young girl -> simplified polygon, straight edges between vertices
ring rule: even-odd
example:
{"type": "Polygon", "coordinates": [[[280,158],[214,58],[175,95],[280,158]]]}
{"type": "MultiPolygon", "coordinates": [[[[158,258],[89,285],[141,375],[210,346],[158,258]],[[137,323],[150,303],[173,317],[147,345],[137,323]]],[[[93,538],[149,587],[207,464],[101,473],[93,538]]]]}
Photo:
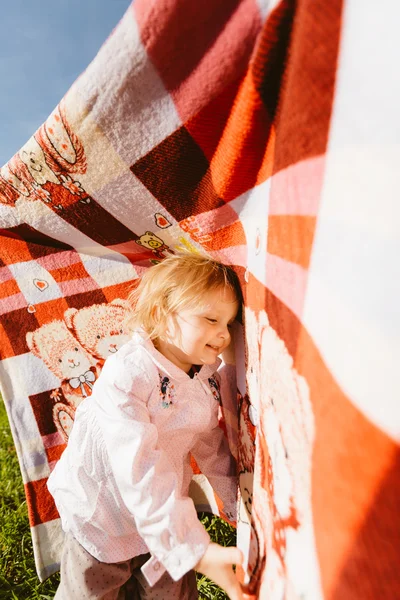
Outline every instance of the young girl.
{"type": "Polygon", "coordinates": [[[59,600],[119,600],[123,598],[173,600],[198,598],[194,568],[209,577],[226,590],[232,600],[243,599],[242,592],[232,570],[232,564],[241,562],[241,551],[211,543],[208,534],[198,519],[194,504],[187,494],[191,480],[190,453],[225,505],[224,511],[228,518],[235,519],[237,482],[235,464],[222,431],[218,424],[219,384],[217,369],[221,361],[218,356],[230,343],[230,327],[236,316],[242,299],[236,273],[221,264],[196,255],[173,255],[148,270],[131,298],[134,332],[131,340],[107,360],[89,398],[79,406],[68,445],[47,483],[54,498],[66,535],[61,564],[61,582],[55,597],[59,600]]]}

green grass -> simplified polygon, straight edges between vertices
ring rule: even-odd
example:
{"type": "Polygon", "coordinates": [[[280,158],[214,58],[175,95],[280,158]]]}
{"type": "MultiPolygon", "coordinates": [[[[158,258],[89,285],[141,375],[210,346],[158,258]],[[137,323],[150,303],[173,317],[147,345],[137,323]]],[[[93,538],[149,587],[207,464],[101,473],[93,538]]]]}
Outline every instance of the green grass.
{"type": "MultiPolygon", "coordinates": [[[[40,583],[35,570],[31,537],[28,520],[25,496],[16,453],[13,442],[4,405],[0,398],[0,600],[49,600],[53,597],[58,585],[59,575],[55,574],[42,583],[40,583]]],[[[226,546],[234,545],[236,541],[235,530],[225,522],[212,515],[204,513],[201,517],[202,522],[211,536],[212,540],[226,546]]],[[[199,596],[201,600],[224,600],[228,598],[220,588],[203,576],[198,574],[198,582],[199,596]]]]}
{"type": "Polygon", "coordinates": [[[24,491],[17,458],[3,402],[0,399],[0,600],[17,600],[40,599],[46,600],[53,597],[58,584],[58,574],[54,575],[41,584],[38,580],[33,559],[33,552],[24,491]]]}

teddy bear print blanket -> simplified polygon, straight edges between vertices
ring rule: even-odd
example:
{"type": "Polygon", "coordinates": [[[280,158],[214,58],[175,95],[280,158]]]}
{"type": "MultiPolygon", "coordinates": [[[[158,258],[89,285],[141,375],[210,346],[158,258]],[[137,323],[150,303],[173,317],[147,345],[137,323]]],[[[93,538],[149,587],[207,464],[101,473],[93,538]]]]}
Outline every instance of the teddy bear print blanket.
{"type": "MultiPolygon", "coordinates": [[[[38,573],[42,579],[57,569],[62,541],[59,517],[46,486],[47,477],[66,446],[77,406],[88,397],[106,358],[129,338],[124,323],[128,290],[150,265],[179,250],[205,254],[236,268],[244,293],[243,323],[235,328],[235,363],[227,361],[223,384],[237,388],[237,405],[223,407],[226,432],[239,466],[238,544],[246,560],[237,573],[255,599],[391,599],[400,597],[398,496],[400,427],[396,404],[399,319],[395,258],[399,252],[399,205],[394,195],[399,188],[399,71],[395,62],[400,7],[392,1],[390,14],[355,0],[211,0],[207,3],[178,0],[136,0],[88,67],[45,122],[0,171],[0,380],[24,481],[38,573]]],[[[221,508],[201,474],[197,473],[198,507],[221,508]]]]}

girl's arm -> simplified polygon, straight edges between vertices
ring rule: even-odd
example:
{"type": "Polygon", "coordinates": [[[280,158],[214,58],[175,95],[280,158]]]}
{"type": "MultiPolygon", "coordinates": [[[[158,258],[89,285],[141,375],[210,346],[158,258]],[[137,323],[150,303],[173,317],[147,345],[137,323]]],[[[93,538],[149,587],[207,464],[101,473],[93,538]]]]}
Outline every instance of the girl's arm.
{"type": "Polygon", "coordinates": [[[213,488],[223,503],[223,511],[227,518],[231,522],[236,522],[236,511],[238,482],[237,473],[236,462],[229,449],[228,443],[222,430],[218,425],[215,428],[200,437],[191,452],[202,472],[209,480],[213,488]]]}
{"type": "Polygon", "coordinates": [[[232,569],[233,564],[242,564],[243,558],[241,551],[235,547],[224,548],[219,545],[214,543],[210,543],[205,554],[196,566],[197,570],[211,579],[221,587],[228,595],[231,600],[243,600],[248,597],[243,594],[243,590],[232,569]]]}

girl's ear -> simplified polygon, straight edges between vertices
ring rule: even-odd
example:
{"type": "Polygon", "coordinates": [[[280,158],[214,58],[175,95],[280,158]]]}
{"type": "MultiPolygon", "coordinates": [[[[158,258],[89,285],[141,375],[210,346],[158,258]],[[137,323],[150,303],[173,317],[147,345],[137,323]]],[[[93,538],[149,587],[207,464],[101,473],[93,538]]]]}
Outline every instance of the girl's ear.
{"type": "Polygon", "coordinates": [[[161,339],[165,339],[168,335],[167,330],[168,332],[168,319],[163,324],[162,308],[158,305],[154,305],[151,310],[151,315],[154,325],[157,329],[159,331],[158,327],[162,324],[161,331],[158,337],[161,339]]]}
{"type": "Polygon", "coordinates": [[[165,322],[165,335],[167,338],[171,336],[174,337],[178,334],[180,330],[178,321],[176,316],[177,315],[173,313],[166,315],[165,322]]]}
{"type": "Polygon", "coordinates": [[[156,306],[153,306],[151,311],[151,315],[155,323],[159,323],[161,318],[161,313],[160,306],[158,305],[154,305],[156,306]]]}

